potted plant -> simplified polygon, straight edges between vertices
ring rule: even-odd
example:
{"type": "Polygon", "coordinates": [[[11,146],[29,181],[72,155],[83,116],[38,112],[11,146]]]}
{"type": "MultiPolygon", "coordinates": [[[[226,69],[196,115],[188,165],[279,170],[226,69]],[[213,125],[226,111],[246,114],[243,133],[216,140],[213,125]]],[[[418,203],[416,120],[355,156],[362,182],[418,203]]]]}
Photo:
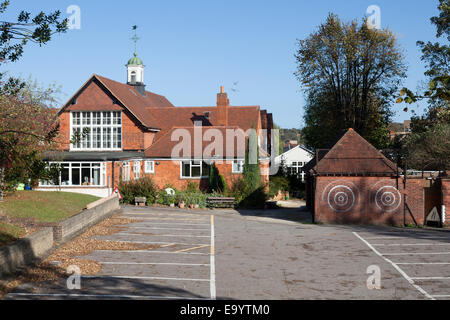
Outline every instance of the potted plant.
{"type": "Polygon", "coordinates": [[[180,203],[179,201],[179,206],[180,208],[184,208],[185,207],[185,203],[183,199],[180,203]]]}

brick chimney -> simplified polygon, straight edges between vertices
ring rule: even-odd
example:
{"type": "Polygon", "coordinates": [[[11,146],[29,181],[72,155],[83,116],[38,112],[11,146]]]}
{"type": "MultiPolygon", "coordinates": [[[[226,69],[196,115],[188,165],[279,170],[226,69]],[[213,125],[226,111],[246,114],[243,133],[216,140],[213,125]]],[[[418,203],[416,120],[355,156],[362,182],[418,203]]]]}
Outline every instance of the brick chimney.
{"type": "Polygon", "coordinates": [[[220,88],[220,93],[217,94],[217,126],[227,126],[228,124],[228,115],[229,101],[227,95],[228,94],[224,92],[224,88],[222,85],[220,88]]]}

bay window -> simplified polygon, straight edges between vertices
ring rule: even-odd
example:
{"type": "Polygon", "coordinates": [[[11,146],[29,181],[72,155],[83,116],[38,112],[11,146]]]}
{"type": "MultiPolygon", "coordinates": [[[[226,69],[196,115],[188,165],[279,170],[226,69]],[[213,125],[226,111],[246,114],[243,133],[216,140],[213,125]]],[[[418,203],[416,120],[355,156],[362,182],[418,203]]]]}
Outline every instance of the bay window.
{"type": "Polygon", "coordinates": [[[71,146],[72,149],[79,150],[93,150],[116,149],[122,149],[122,116],[120,111],[105,111],[101,112],[71,112],[71,135],[76,134],[80,136],[81,140],[71,146]]]}
{"type": "Polygon", "coordinates": [[[106,166],[99,162],[68,162],[56,163],[52,162],[48,164],[52,166],[59,164],[60,168],[60,172],[57,181],[40,181],[40,186],[51,186],[55,185],[68,186],[104,186],[105,182],[106,166]]]}

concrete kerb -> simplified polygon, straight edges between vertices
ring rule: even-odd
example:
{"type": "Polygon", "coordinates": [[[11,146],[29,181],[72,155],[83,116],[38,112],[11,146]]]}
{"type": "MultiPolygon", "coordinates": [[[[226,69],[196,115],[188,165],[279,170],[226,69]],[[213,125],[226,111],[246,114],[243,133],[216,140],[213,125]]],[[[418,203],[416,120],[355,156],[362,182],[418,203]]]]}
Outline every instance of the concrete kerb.
{"type": "Polygon", "coordinates": [[[11,244],[0,248],[0,279],[6,275],[12,275],[15,273],[20,273],[24,269],[38,263],[43,260],[56,249],[94,225],[120,211],[119,198],[115,195],[102,199],[88,205],[90,209],[84,209],[79,213],[64,220],[51,227],[45,227],[35,232],[29,236],[18,240],[11,244]]]}

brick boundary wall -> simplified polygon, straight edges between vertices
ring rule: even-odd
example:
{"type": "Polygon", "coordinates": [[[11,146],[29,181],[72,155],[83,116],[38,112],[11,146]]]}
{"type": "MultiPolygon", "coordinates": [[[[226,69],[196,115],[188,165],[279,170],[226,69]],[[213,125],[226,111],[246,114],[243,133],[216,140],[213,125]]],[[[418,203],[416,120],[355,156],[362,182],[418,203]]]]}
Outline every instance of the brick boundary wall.
{"type": "Polygon", "coordinates": [[[52,250],[58,246],[72,239],[83,232],[90,227],[96,224],[115,213],[120,208],[119,199],[116,195],[107,197],[87,205],[88,208],[73,216],[66,219],[59,223],[55,224],[51,227],[45,227],[27,237],[20,239],[9,245],[0,248],[0,278],[4,274],[12,273],[20,268],[31,264],[46,256],[52,250]]]}

